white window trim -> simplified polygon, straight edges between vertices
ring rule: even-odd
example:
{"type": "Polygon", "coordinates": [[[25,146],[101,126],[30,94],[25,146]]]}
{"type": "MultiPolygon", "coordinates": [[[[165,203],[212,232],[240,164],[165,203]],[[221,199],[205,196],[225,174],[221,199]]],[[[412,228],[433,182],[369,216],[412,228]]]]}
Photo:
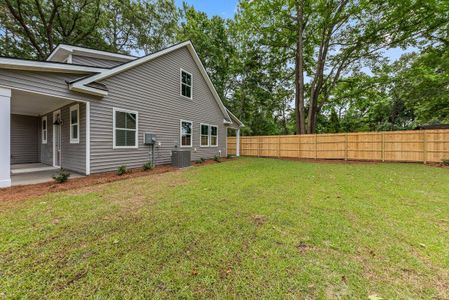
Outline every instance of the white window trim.
{"type": "Polygon", "coordinates": [[[79,104],[77,104],[70,107],[70,111],[69,114],[70,114],[69,118],[70,136],[70,144],[79,144],[80,140],[80,113],[79,104]],[[75,111],[77,112],[77,123],[73,124],[72,123],[72,112],[75,111]],[[73,133],[72,126],[73,126],[76,125],[77,127],[77,138],[73,138],[73,133]]]}
{"type": "Polygon", "coordinates": [[[47,116],[43,116],[41,119],[41,138],[42,144],[47,144],[48,140],[48,121],[47,116]],[[46,126],[45,131],[43,128],[43,123],[45,120],[46,126]],[[44,131],[45,133],[45,140],[44,137],[44,131]]]}
{"type": "Polygon", "coordinates": [[[181,68],[180,71],[180,96],[191,100],[193,99],[193,75],[185,70],[181,68]],[[190,97],[189,97],[182,95],[182,74],[183,72],[189,74],[191,77],[191,84],[190,86],[191,90],[190,97]]]}
{"type": "Polygon", "coordinates": [[[218,139],[219,136],[218,131],[218,126],[216,125],[210,125],[209,138],[210,142],[210,147],[218,147],[219,144],[218,139]],[[217,132],[216,137],[216,143],[218,144],[214,145],[211,144],[212,142],[212,127],[216,127],[217,131],[215,132],[217,132]]]}
{"type": "Polygon", "coordinates": [[[139,119],[137,111],[132,111],[130,110],[113,107],[113,149],[137,149],[138,147],[138,119],[139,119]],[[135,130],[131,129],[124,129],[120,128],[120,130],[135,131],[136,137],[135,142],[135,146],[116,146],[116,112],[118,112],[131,113],[136,114],[136,128],[135,130]]]}
{"type": "Polygon", "coordinates": [[[210,127],[212,127],[208,124],[204,123],[200,123],[200,147],[208,147],[210,146],[211,136],[211,131],[210,127]],[[207,145],[202,145],[202,139],[203,135],[202,132],[202,127],[203,125],[208,127],[208,133],[207,137],[208,135],[207,145]]]}
{"type": "Polygon", "coordinates": [[[193,147],[193,130],[194,132],[193,123],[192,121],[184,120],[180,119],[179,129],[180,147],[183,148],[189,148],[193,147]],[[191,125],[191,134],[190,145],[182,145],[182,125],[183,121],[185,123],[190,123],[191,125]]]}

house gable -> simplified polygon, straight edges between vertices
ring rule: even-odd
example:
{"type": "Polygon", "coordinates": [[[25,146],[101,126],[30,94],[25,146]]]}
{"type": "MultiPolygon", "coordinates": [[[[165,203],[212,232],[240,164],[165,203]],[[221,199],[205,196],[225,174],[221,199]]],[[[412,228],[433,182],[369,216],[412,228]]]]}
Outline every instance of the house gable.
{"type": "Polygon", "coordinates": [[[105,96],[109,93],[107,91],[90,87],[89,84],[93,82],[98,82],[126,71],[146,63],[159,57],[164,56],[172,52],[185,47],[187,49],[206,83],[225,118],[225,122],[232,123],[231,119],[218,94],[194,48],[191,42],[187,41],[162,50],[114,68],[86,78],[72,82],[69,86],[70,89],[75,91],[87,93],[100,96],[105,96]]]}

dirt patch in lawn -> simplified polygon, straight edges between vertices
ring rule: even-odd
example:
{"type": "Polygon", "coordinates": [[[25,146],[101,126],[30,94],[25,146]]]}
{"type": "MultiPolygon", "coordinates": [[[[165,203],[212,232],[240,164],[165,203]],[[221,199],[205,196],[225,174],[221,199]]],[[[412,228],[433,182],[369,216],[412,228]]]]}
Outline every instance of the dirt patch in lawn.
{"type": "MultiPolygon", "coordinates": [[[[132,169],[127,173],[120,176],[115,173],[117,172],[108,172],[100,173],[79,178],[74,178],[62,184],[51,182],[29,185],[24,185],[9,187],[11,188],[0,189],[0,201],[17,201],[33,197],[44,195],[48,193],[65,191],[78,189],[90,186],[98,185],[116,181],[139,177],[148,176],[176,171],[178,169],[170,165],[160,165],[149,171],[144,171],[141,169],[132,169]]],[[[192,163],[196,167],[219,163],[213,160],[207,160],[200,164],[192,163]]],[[[224,162],[233,159],[226,159],[222,158],[219,162],[224,162]]]]}

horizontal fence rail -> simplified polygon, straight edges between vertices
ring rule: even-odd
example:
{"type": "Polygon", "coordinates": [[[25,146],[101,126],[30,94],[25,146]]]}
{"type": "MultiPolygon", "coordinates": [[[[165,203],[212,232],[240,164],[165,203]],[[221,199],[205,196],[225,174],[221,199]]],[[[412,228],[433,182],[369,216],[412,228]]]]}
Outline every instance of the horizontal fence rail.
{"type": "MultiPolygon", "coordinates": [[[[444,159],[449,159],[449,129],[437,130],[396,131],[380,132],[343,133],[333,134],[290,135],[270,136],[245,136],[240,138],[240,155],[247,156],[289,158],[323,159],[359,160],[418,162],[440,162],[444,159]]],[[[236,137],[228,137],[228,154],[236,155],[236,137]]]]}

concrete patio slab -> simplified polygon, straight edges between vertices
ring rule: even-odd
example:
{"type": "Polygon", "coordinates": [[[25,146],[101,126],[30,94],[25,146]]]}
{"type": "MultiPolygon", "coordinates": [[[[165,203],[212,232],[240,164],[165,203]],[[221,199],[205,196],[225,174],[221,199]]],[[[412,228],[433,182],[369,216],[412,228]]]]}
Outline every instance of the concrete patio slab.
{"type": "Polygon", "coordinates": [[[52,171],[56,172],[59,168],[48,165],[41,163],[29,163],[25,164],[16,164],[11,166],[11,174],[21,174],[35,172],[48,171],[52,171]]]}
{"type": "MultiPolygon", "coordinates": [[[[49,182],[53,181],[52,176],[57,173],[59,169],[55,169],[53,170],[37,171],[25,173],[13,174],[12,173],[11,178],[12,186],[33,184],[49,182]]],[[[76,178],[83,177],[83,175],[77,173],[71,172],[71,174],[70,178],[76,178]]]]}

